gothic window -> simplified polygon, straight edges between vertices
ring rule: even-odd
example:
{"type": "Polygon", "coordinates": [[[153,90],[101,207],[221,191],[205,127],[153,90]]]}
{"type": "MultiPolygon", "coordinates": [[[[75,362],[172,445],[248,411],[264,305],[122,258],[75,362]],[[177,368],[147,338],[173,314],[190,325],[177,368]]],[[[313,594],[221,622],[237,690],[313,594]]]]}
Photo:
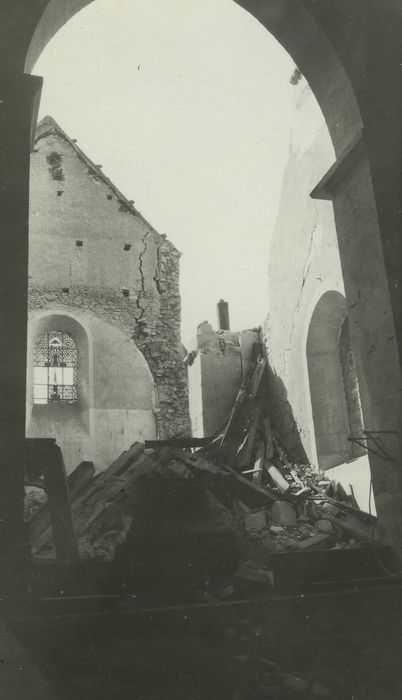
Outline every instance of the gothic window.
{"type": "Polygon", "coordinates": [[[76,403],[78,399],[77,383],[78,373],[77,348],[75,341],[68,333],[60,330],[50,330],[37,337],[34,353],[34,404],[69,404],[76,403]]]}

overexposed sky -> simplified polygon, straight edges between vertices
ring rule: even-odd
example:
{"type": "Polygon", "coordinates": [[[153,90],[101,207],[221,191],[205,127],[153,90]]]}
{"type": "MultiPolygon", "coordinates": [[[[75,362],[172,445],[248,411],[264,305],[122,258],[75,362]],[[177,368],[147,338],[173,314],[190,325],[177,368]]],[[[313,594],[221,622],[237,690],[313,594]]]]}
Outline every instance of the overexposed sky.
{"type": "Polygon", "coordinates": [[[47,46],[33,72],[45,78],[40,116],[50,114],[94,161],[103,165],[103,170],[160,233],[165,233],[183,254],[181,262],[182,327],[184,344],[194,335],[197,324],[207,319],[216,326],[216,302],[222,297],[230,302],[231,325],[234,330],[262,324],[266,313],[268,241],[276,215],[282,177],[288,151],[290,124],[295,88],[288,82],[294,68],[293,61],[261,24],[231,0],[97,0],[69,21],[47,46]]]}

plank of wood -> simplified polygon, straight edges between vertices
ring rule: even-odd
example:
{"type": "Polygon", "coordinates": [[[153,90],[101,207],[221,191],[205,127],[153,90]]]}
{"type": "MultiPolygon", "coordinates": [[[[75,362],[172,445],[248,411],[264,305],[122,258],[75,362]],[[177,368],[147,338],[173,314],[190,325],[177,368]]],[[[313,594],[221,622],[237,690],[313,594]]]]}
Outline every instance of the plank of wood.
{"type": "Polygon", "coordinates": [[[67,478],[68,488],[71,500],[77,496],[90,482],[93,478],[95,474],[95,467],[93,462],[85,461],[79,464],[76,468],[67,478]]]}
{"type": "Polygon", "coordinates": [[[80,493],[78,498],[74,498],[72,504],[73,511],[76,515],[77,523],[81,522],[78,515],[86,512],[88,508],[94,507],[98,501],[106,498],[105,495],[108,489],[117,490],[130,478],[126,473],[133,467],[144,452],[144,443],[134,443],[130,448],[121,455],[105,470],[97,474],[84,490],[80,493]]]}
{"type": "Polygon", "coordinates": [[[226,487],[230,488],[238,499],[249,505],[266,505],[278,500],[278,494],[267,487],[261,486],[243,477],[232,469],[226,466],[224,469],[216,466],[204,458],[201,462],[198,455],[187,455],[176,450],[174,454],[177,459],[184,462],[192,471],[200,476],[208,474],[216,478],[226,478],[226,487]]]}
{"type": "Polygon", "coordinates": [[[266,486],[262,486],[243,477],[235,472],[233,472],[231,476],[234,483],[234,492],[240,500],[247,504],[264,505],[271,504],[277,500],[278,500],[278,494],[273,491],[266,486]]]}
{"type": "Polygon", "coordinates": [[[363,521],[373,525],[377,522],[376,516],[361,510],[349,504],[342,502],[340,502],[327,496],[323,496],[322,494],[317,494],[316,496],[312,496],[309,500],[317,502],[320,501],[327,502],[341,510],[346,511],[353,513],[363,521]]]}
{"type": "Polygon", "coordinates": [[[289,484],[277,468],[277,467],[271,464],[267,466],[267,470],[271,478],[277,487],[278,487],[282,494],[284,494],[288,492],[290,488],[289,484]]]}
{"type": "Polygon", "coordinates": [[[107,469],[102,472],[105,479],[115,474],[117,475],[125,471],[129,465],[135,461],[144,451],[145,447],[144,443],[134,443],[128,450],[120,455],[107,469]]]}
{"type": "Polygon", "coordinates": [[[226,447],[224,454],[226,462],[241,469],[244,466],[250,466],[250,455],[248,455],[248,463],[237,456],[247,434],[247,429],[251,430],[251,440],[253,445],[258,428],[258,415],[256,423],[254,422],[255,414],[258,410],[256,407],[260,401],[259,394],[262,380],[267,364],[265,358],[259,357],[256,362],[255,366],[251,367],[241,387],[232,411],[221,445],[226,447]]]}
{"type": "Polygon", "coordinates": [[[236,462],[236,467],[242,470],[251,467],[251,462],[260,421],[262,412],[262,405],[261,401],[256,401],[253,407],[247,440],[245,447],[241,452],[236,462]]]}
{"type": "Polygon", "coordinates": [[[261,356],[257,359],[255,367],[250,380],[250,394],[251,398],[256,398],[260,390],[261,383],[265,370],[267,366],[267,362],[266,358],[261,356]]]}
{"type": "Polygon", "coordinates": [[[72,518],[70,501],[64,462],[60,448],[56,445],[53,445],[46,450],[43,461],[43,467],[45,486],[48,497],[52,526],[54,542],[57,559],[64,561],[73,561],[78,559],[78,550],[72,518]]]}
{"type": "Polygon", "coordinates": [[[244,401],[246,397],[247,386],[251,374],[251,370],[250,373],[243,382],[239,390],[225,429],[220,444],[223,445],[228,441],[230,435],[233,431],[233,427],[235,420],[244,401]]]}
{"type": "MultiPolygon", "coordinates": [[[[36,514],[35,514],[30,523],[30,540],[32,544],[34,553],[37,554],[48,544],[52,537],[52,528],[49,502],[48,500],[36,514]]],[[[92,462],[82,462],[67,478],[67,482],[70,498],[70,503],[79,496],[92,481],[94,476],[95,468],[92,462]]]]}
{"type": "Polygon", "coordinates": [[[178,438],[170,438],[163,440],[145,440],[145,449],[158,448],[164,446],[168,446],[186,449],[196,447],[204,447],[210,444],[215,439],[215,436],[199,438],[196,437],[178,438]]]}
{"type": "Polygon", "coordinates": [[[272,435],[271,422],[269,418],[265,417],[263,424],[263,428],[265,447],[265,459],[268,461],[272,460],[274,453],[273,437],[272,435]]]}
{"type": "MultiPolygon", "coordinates": [[[[127,469],[137,455],[143,452],[144,446],[140,443],[134,443],[129,450],[124,452],[103,472],[94,476],[92,467],[87,466],[91,463],[81,463],[68,478],[68,483],[72,485],[70,497],[75,521],[77,512],[82,512],[87,504],[104,490],[108,478],[127,469]]],[[[46,503],[32,520],[30,527],[30,536],[34,554],[40,554],[44,547],[47,547],[53,536],[51,522],[49,503],[46,503]]]]}
{"type": "MultiPolygon", "coordinates": [[[[131,481],[110,500],[98,501],[93,511],[89,508],[85,513],[81,513],[81,518],[77,526],[80,537],[84,536],[87,531],[93,528],[96,532],[102,529],[106,520],[110,521],[114,518],[123,515],[131,514],[136,495],[138,477],[143,476],[150,468],[158,465],[161,462],[158,456],[149,457],[143,454],[138,463],[138,467],[137,474],[133,474],[131,481]]],[[[109,497],[108,492],[105,497],[109,497]]]]}

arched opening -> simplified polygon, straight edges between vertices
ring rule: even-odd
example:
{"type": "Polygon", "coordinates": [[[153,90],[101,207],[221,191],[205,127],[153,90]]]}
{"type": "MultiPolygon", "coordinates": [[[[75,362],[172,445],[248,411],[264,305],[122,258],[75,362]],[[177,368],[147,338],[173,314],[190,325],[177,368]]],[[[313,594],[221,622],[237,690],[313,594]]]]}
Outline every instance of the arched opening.
{"type": "MultiPolygon", "coordinates": [[[[353,88],[341,62],[325,33],[314,18],[313,14],[298,0],[293,0],[291,4],[286,0],[268,0],[264,2],[257,0],[233,0],[253,16],[272,34],[291,56],[307,79],[316,96],[327,122],[337,153],[341,153],[351,141],[362,124],[359,109],[353,88]]],[[[26,73],[31,72],[40,55],[53,36],[74,16],[96,0],[49,0],[36,24],[24,57],[26,73]]]]}
{"type": "MultiPolygon", "coordinates": [[[[398,394],[400,390],[400,339],[395,333],[400,285],[396,269],[397,245],[388,232],[399,230],[391,216],[397,217],[400,210],[396,173],[399,169],[396,146],[400,135],[398,110],[393,108],[398,92],[391,90],[383,77],[389,67],[395,77],[399,64],[392,51],[381,50],[379,60],[365,61],[376,36],[376,45],[381,46],[381,32],[391,16],[400,19],[397,13],[381,13],[378,7],[369,16],[361,5],[356,5],[357,18],[368,22],[370,43],[357,51],[352,35],[359,22],[350,21],[348,10],[318,3],[290,2],[286,0],[241,0],[241,4],[251,13],[285,46],[307,78],[325,115],[338,158],[329,183],[329,196],[333,196],[338,215],[337,226],[342,246],[341,255],[344,264],[345,290],[353,328],[359,327],[361,341],[356,350],[365,420],[368,427],[390,433],[399,430],[398,394]],[[363,112],[365,132],[362,142],[360,130],[362,122],[357,104],[356,93],[363,112]],[[373,188],[372,175],[377,169],[377,176],[383,177],[383,186],[373,188]],[[364,152],[364,141],[369,145],[371,164],[364,152]],[[387,99],[387,109],[383,108],[382,95],[387,99]],[[390,287],[395,305],[390,305],[390,287]],[[393,165],[389,169],[388,156],[393,165]]],[[[14,442],[21,433],[21,410],[24,397],[25,333],[25,295],[20,280],[25,279],[27,263],[20,244],[26,242],[27,226],[23,216],[15,218],[12,212],[15,205],[25,213],[28,199],[26,182],[28,138],[27,128],[32,106],[32,95],[40,81],[20,79],[33,29],[38,29],[35,42],[38,56],[48,40],[76,12],[88,3],[84,0],[73,2],[53,0],[44,7],[33,2],[23,14],[11,12],[5,24],[6,39],[0,49],[7,75],[6,84],[8,90],[11,75],[11,93],[22,90],[25,102],[10,103],[4,111],[4,134],[12,146],[5,151],[3,180],[4,184],[5,228],[10,254],[17,262],[10,274],[4,264],[2,277],[9,292],[6,298],[3,328],[2,365],[6,368],[3,380],[3,403],[6,415],[11,386],[17,396],[15,402],[18,428],[13,428],[12,421],[6,418],[4,433],[12,432],[14,442]],[[7,359],[11,340],[16,348],[23,348],[8,372],[7,359]],[[21,188],[6,171],[9,166],[21,170],[21,188]]],[[[391,468],[384,486],[383,465],[377,461],[378,489],[382,494],[395,494],[394,482],[401,480],[391,468]]],[[[371,463],[374,470],[376,461],[372,455],[371,463]]]]}
{"type": "MultiPolygon", "coordinates": [[[[326,42],[319,28],[310,15],[299,3],[294,4],[290,13],[286,3],[279,2],[266,7],[263,12],[261,7],[254,7],[253,12],[297,61],[319,99],[320,108],[325,112],[332,139],[339,153],[348,139],[352,128],[360,126],[358,111],[350,94],[351,90],[346,77],[330,46],[326,42]],[[298,32],[302,26],[303,31],[308,34],[320,57],[319,68],[311,55],[305,55],[302,46],[297,45],[296,34],[296,24],[298,32]],[[335,115],[338,101],[344,118],[335,122],[335,115]],[[317,72],[328,73],[328,80],[316,82],[317,72]],[[326,101],[329,96],[326,91],[331,83],[331,107],[329,110],[326,101]],[[347,94],[347,109],[343,102],[347,94]],[[283,33],[282,28],[286,23],[287,31],[283,33]]],[[[62,24],[66,21],[66,15],[59,13],[60,7],[58,2],[53,1],[49,3],[38,28],[31,48],[42,44],[46,32],[51,36],[57,24],[57,16],[62,24]]],[[[304,199],[309,199],[310,184],[304,181],[300,190],[304,199]]],[[[56,202],[65,204],[66,198],[64,193],[56,202]]],[[[81,9],[81,3],[71,8],[71,12],[81,9]]],[[[30,53],[31,64],[35,53],[30,53]]],[[[195,317],[195,323],[202,319],[195,317]]],[[[95,6],[91,11],[93,18],[95,6]]],[[[332,162],[333,150],[329,162],[332,162]]],[[[66,56],[64,51],[59,54],[66,56]]],[[[92,3],[82,3],[87,6],[92,3]]],[[[247,13],[241,13],[245,18],[247,13]]],[[[233,7],[235,4],[227,3],[233,7]]],[[[248,5],[246,9],[251,9],[248,5]]]]}
{"type": "Polygon", "coordinates": [[[364,454],[364,450],[353,442],[350,438],[362,438],[363,422],[358,382],[350,337],[349,322],[346,313],[345,299],[339,292],[329,291],[322,295],[315,308],[310,323],[306,348],[312,410],[318,462],[321,469],[329,469],[364,454]]]}
{"type": "Polygon", "coordinates": [[[61,443],[75,434],[78,440],[88,437],[91,433],[91,406],[93,402],[92,346],[87,332],[79,321],[64,312],[35,312],[29,324],[28,341],[27,385],[27,435],[31,437],[57,437],[61,443]]]}
{"type": "Polygon", "coordinates": [[[81,312],[73,309],[57,307],[46,312],[33,310],[30,315],[28,341],[26,436],[41,438],[54,437],[62,451],[68,473],[74,470],[82,460],[92,461],[98,470],[105,468],[134,442],[155,438],[155,422],[154,409],[156,405],[154,381],[147,361],[135,344],[118,328],[89,312],[81,312]]]}
{"type": "Polygon", "coordinates": [[[38,336],[35,343],[34,358],[34,404],[64,403],[73,404],[79,401],[78,389],[78,375],[77,346],[73,337],[62,329],[60,330],[51,329],[38,336]]]}
{"type": "MultiPolygon", "coordinates": [[[[314,92],[326,120],[336,152],[341,153],[361,126],[360,116],[351,85],[341,64],[322,30],[302,3],[296,1],[291,8],[287,2],[278,2],[256,3],[248,0],[244,2],[227,3],[227,7],[239,5],[248,12],[241,13],[246,19],[249,12],[263,25],[294,59],[314,92]],[[314,47],[314,51],[306,50],[307,41],[314,47]],[[303,36],[303,40],[299,41],[298,36],[303,36]]],[[[47,43],[73,16],[91,4],[98,4],[87,0],[66,3],[59,0],[51,0],[47,5],[36,27],[26,58],[25,71],[31,71],[47,43]]],[[[251,319],[250,323],[255,325],[263,320],[261,314],[261,319],[251,319]]],[[[195,319],[194,328],[205,316],[201,316],[195,319]]],[[[196,295],[198,299],[191,299],[194,307],[201,295],[196,295]]],[[[239,279],[245,278],[243,273],[239,271],[239,279]]],[[[221,278],[227,272],[221,268],[221,278]]],[[[226,225],[230,231],[231,225],[230,220],[226,225]]],[[[249,275],[255,280],[259,275],[249,275]]],[[[190,338],[182,337],[186,343],[190,338]]],[[[140,35],[135,41],[140,42],[140,35]]],[[[221,290],[218,295],[226,293],[221,290]]],[[[139,5],[138,14],[142,11],[139,5]]],[[[281,173],[277,175],[279,182],[281,173]]],[[[253,284],[249,283],[250,291],[253,284]]],[[[157,13],[154,18],[157,23],[157,13]]],[[[231,211],[228,206],[225,211],[231,211]]],[[[245,221],[244,226],[250,225],[245,221]]],[[[238,208],[244,211],[243,207],[238,208]]]]}

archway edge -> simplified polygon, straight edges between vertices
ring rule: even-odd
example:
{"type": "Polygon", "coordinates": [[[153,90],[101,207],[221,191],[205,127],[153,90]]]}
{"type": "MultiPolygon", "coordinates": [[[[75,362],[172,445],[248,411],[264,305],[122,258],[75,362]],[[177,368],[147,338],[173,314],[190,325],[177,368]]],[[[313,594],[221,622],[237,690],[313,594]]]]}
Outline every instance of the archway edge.
{"type": "Polygon", "coordinates": [[[350,444],[348,440],[349,432],[349,423],[345,391],[343,387],[343,373],[339,345],[341,328],[347,314],[346,301],[344,296],[336,290],[328,290],[322,294],[316,305],[310,321],[306,349],[312,413],[318,462],[322,469],[332,468],[347,461],[351,456],[350,444]],[[327,400],[331,395],[331,401],[327,400]]]}
{"type": "MultiPolygon", "coordinates": [[[[336,154],[340,157],[361,132],[362,122],[358,105],[352,85],[340,60],[323,29],[300,0],[232,0],[256,18],[273,36],[291,56],[307,80],[316,97],[327,123],[336,154]]],[[[96,0],[49,0],[34,30],[26,58],[25,71],[30,73],[43,50],[54,35],[75,15],[96,0]]]]}

